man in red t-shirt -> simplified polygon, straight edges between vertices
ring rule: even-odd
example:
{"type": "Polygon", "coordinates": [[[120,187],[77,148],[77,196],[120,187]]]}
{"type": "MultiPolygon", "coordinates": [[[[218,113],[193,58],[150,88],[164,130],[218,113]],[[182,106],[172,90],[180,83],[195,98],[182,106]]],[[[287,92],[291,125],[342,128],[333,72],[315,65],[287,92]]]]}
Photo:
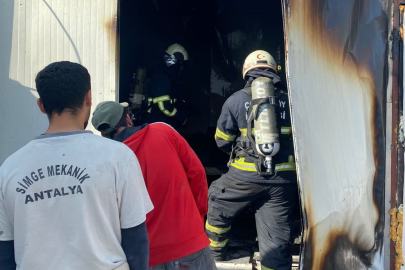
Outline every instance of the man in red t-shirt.
{"type": "Polygon", "coordinates": [[[92,119],[92,124],[104,136],[124,143],[135,153],[139,161],[149,194],[155,209],[147,215],[146,223],[150,244],[150,260],[149,267],[154,270],[165,269],[169,270],[173,269],[206,270],[216,269],[215,262],[208,248],[209,242],[204,230],[204,217],[207,213],[208,187],[204,168],[196,155],[182,136],[177,133],[172,127],[163,123],[158,123],[134,127],[127,110],[128,104],[109,101],[101,103],[97,106],[92,119]]]}

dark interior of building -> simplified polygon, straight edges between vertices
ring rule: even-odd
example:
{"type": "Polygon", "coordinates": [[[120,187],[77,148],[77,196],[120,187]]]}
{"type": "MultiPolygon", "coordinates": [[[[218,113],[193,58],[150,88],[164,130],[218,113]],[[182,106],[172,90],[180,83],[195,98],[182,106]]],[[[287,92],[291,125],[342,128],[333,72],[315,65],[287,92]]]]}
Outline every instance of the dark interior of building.
{"type": "MultiPolygon", "coordinates": [[[[244,87],[245,83],[242,78],[242,65],[247,55],[254,50],[260,49],[268,51],[275,59],[278,65],[278,73],[285,85],[285,63],[283,26],[281,1],[252,0],[248,1],[232,0],[119,0],[119,96],[120,102],[128,101],[132,75],[140,66],[150,71],[161,65],[164,50],[173,43],[178,43],[184,46],[188,52],[190,58],[187,64],[185,82],[187,86],[186,99],[196,112],[179,131],[184,136],[201,160],[207,171],[209,184],[227,170],[228,155],[218,150],[214,138],[216,123],[223,104],[230,95],[244,87]]],[[[234,246],[243,245],[254,247],[256,234],[253,210],[248,209],[236,219],[233,226],[234,246]]],[[[299,220],[299,205],[296,209],[297,220],[299,220]]]]}

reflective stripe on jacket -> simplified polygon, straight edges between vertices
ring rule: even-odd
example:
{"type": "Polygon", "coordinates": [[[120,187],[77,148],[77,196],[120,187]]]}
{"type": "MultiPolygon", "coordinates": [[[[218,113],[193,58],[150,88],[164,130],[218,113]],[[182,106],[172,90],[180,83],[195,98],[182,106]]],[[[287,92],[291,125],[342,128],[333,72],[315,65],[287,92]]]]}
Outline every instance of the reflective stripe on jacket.
{"type": "Polygon", "coordinates": [[[173,85],[168,76],[163,72],[158,72],[152,76],[150,80],[147,84],[146,90],[148,99],[147,114],[147,122],[151,123],[156,122],[164,122],[169,124],[173,126],[178,126],[182,125],[187,118],[188,114],[179,103],[184,102],[182,99],[177,100],[178,98],[175,94],[174,88],[172,89],[173,85]]]}

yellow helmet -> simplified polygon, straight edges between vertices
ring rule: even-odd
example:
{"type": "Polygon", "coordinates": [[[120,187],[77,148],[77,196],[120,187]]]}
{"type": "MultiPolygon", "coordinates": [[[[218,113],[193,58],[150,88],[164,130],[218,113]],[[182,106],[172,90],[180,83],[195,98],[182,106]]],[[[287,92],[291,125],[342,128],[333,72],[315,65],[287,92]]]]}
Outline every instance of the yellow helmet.
{"type": "Polygon", "coordinates": [[[274,59],[268,52],[261,50],[257,50],[248,55],[246,59],[245,60],[243,67],[243,78],[244,80],[247,73],[247,72],[253,69],[261,67],[265,68],[269,68],[273,70],[275,72],[277,72],[277,65],[274,59]]]}
{"type": "Polygon", "coordinates": [[[177,52],[182,54],[184,58],[184,60],[188,60],[188,54],[184,47],[177,43],[170,45],[165,52],[170,55],[174,55],[177,52]]]}

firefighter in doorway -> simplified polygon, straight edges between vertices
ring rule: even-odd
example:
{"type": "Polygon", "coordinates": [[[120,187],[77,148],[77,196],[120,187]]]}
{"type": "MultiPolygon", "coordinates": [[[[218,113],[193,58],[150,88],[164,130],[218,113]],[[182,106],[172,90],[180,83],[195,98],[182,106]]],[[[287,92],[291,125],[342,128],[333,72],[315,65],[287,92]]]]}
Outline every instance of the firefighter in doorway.
{"type": "Polygon", "coordinates": [[[163,67],[153,73],[146,84],[146,98],[147,102],[146,109],[146,123],[164,122],[176,128],[186,124],[190,111],[190,110],[184,100],[184,95],[185,93],[182,73],[188,59],[188,54],[184,47],[176,43],[168,47],[163,56],[164,62],[163,67]]]}
{"type": "MultiPolygon", "coordinates": [[[[293,242],[293,227],[292,212],[297,197],[296,168],[294,160],[294,152],[288,98],[288,93],[279,87],[280,77],[276,75],[276,62],[268,52],[259,50],[252,53],[246,58],[243,68],[243,77],[247,82],[245,88],[235,93],[224,103],[217,127],[215,138],[218,147],[225,152],[230,154],[229,171],[219,179],[213,182],[209,190],[208,213],[206,225],[206,231],[210,240],[210,249],[217,261],[226,260],[227,243],[232,223],[236,215],[250,204],[254,208],[262,268],[267,270],[272,269],[283,270],[291,269],[292,259],[290,248],[293,242]],[[251,86],[255,79],[261,77],[271,79],[275,86],[275,97],[272,105],[277,105],[275,109],[276,114],[273,119],[277,119],[275,129],[279,140],[280,150],[272,159],[272,173],[259,173],[258,158],[256,145],[247,139],[249,133],[254,135],[253,122],[248,122],[249,106],[253,107],[251,86]],[[248,129],[248,123],[252,125],[248,129]]],[[[255,139],[259,139],[259,134],[256,134],[255,139]]]]}

